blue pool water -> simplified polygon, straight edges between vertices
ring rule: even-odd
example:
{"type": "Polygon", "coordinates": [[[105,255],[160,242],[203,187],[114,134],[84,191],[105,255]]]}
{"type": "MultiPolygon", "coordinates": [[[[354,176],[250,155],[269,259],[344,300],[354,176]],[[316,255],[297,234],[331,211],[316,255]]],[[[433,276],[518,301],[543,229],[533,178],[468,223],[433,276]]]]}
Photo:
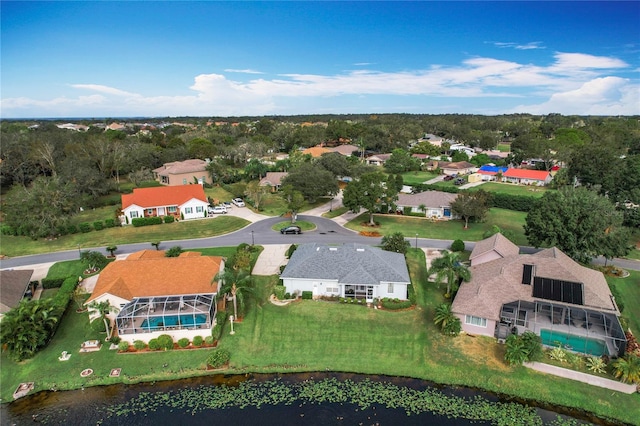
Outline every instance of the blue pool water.
{"type": "Polygon", "coordinates": [[[596,356],[609,355],[608,350],[604,341],[580,336],[567,334],[557,331],[542,329],[540,332],[540,336],[543,344],[548,346],[557,347],[559,343],[563,348],[582,353],[596,356]]]}
{"type": "Polygon", "coordinates": [[[146,319],[142,322],[141,327],[150,330],[162,327],[169,327],[181,325],[187,327],[206,323],[206,315],[199,314],[194,316],[190,315],[175,315],[160,317],[154,317],[146,319]]]}

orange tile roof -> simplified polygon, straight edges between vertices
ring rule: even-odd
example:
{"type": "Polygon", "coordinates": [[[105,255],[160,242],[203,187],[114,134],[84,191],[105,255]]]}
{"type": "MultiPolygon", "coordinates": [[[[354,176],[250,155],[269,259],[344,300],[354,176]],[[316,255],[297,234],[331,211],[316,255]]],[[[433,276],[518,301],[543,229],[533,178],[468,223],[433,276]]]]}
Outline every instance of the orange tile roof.
{"type": "Polygon", "coordinates": [[[170,258],[164,256],[164,251],[145,250],[131,255],[126,259],[113,262],[106,266],[99,276],[93,292],[87,302],[91,301],[106,293],[128,300],[138,297],[146,297],[193,294],[217,293],[217,283],[211,283],[219,271],[224,258],[216,256],[202,256],[192,251],[189,255],[170,258]],[[161,253],[162,257],[150,254],[161,253]]]}
{"type": "Polygon", "coordinates": [[[319,157],[323,154],[325,153],[332,152],[328,149],[323,147],[317,146],[309,148],[308,148],[301,152],[304,154],[309,154],[313,157],[319,157]]]}
{"type": "Polygon", "coordinates": [[[193,198],[206,202],[207,200],[202,185],[196,184],[191,185],[169,186],[145,188],[135,188],[132,194],[122,194],[122,208],[124,209],[134,204],[144,208],[148,208],[162,206],[181,205],[193,198]]]}
{"type": "Polygon", "coordinates": [[[549,171],[534,170],[524,169],[510,168],[505,172],[503,173],[503,177],[507,177],[527,179],[539,180],[543,181],[547,179],[549,175],[549,171]]]}

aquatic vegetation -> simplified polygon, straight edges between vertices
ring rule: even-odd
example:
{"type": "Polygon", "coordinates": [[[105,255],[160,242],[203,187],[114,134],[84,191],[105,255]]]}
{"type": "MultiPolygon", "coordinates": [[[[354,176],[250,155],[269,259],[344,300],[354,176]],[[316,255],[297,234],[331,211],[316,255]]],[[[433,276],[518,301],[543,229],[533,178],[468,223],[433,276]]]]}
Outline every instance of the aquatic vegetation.
{"type": "MultiPolygon", "coordinates": [[[[231,408],[260,407],[264,405],[316,404],[329,403],[348,403],[357,405],[362,410],[376,407],[397,408],[404,409],[409,416],[427,412],[448,417],[490,422],[496,425],[542,425],[543,422],[534,408],[511,402],[494,402],[480,396],[468,398],[447,394],[437,389],[431,388],[420,390],[396,385],[389,382],[366,379],[361,381],[341,380],[334,378],[324,378],[318,380],[310,379],[300,382],[289,383],[281,379],[274,379],[260,382],[252,380],[242,382],[235,386],[204,386],[167,392],[141,393],[136,398],[109,408],[106,416],[125,416],[151,412],[162,407],[183,411],[193,414],[208,410],[231,408]]],[[[560,417],[555,424],[563,424],[560,417]]]]}

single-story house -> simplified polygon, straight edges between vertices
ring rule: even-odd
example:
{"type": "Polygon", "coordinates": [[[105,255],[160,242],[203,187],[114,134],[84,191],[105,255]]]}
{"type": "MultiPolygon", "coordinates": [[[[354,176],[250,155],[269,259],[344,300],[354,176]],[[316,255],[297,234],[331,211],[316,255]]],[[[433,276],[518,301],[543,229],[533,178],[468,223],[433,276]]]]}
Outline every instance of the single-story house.
{"type": "Polygon", "coordinates": [[[505,172],[503,173],[502,178],[503,182],[527,185],[543,186],[548,184],[552,181],[552,176],[550,172],[541,170],[520,169],[516,168],[510,168],[505,172]]]}
{"type": "Polygon", "coordinates": [[[330,151],[339,153],[342,155],[346,156],[350,156],[355,152],[359,150],[359,147],[349,144],[343,144],[332,148],[329,148],[330,151]]]}
{"type": "Polygon", "coordinates": [[[476,335],[494,336],[502,341],[513,333],[533,332],[541,337],[543,344],[551,347],[559,345],[567,349],[597,356],[605,355],[617,357],[625,353],[626,338],[619,321],[619,310],[602,273],[577,263],[557,248],[548,248],[533,254],[518,254],[519,249],[504,237],[494,235],[491,242],[483,241],[477,243],[471,255],[471,280],[461,284],[452,305],[452,311],[461,321],[463,331],[476,335]]]}
{"type": "Polygon", "coordinates": [[[21,300],[27,295],[30,290],[29,284],[34,271],[29,269],[30,270],[4,270],[0,271],[0,321],[4,316],[4,315],[12,309],[18,306],[21,300]]]}
{"type": "Polygon", "coordinates": [[[375,298],[396,298],[404,300],[408,298],[407,287],[410,283],[408,268],[403,254],[385,251],[379,248],[355,243],[333,246],[315,243],[301,245],[295,250],[280,277],[287,292],[300,294],[304,291],[311,291],[314,297],[327,296],[337,296],[347,298],[365,299],[369,304],[375,298]]]}
{"type": "Polygon", "coordinates": [[[288,175],[288,172],[267,172],[265,177],[260,180],[259,185],[262,186],[267,186],[271,187],[272,191],[278,191],[280,188],[282,183],[282,179],[288,175]]]}
{"type": "Polygon", "coordinates": [[[508,169],[508,167],[503,167],[484,165],[479,168],[480,169],[476,172],[481,175],[483,181],[494,181],[498,180],[498,175],[502,176],[508,169]]]}
{"type": "Polygon", "coordinates": [[[135,188],[131,194],[124,194],[121,196],[122,200],[122,210],[125,217],[124,223],[129,225],[134,218],[159,216],[160,217],[171,215],[179,219],[192,219],[205,217],[209,203],[203,189],[202,185],[194,184],[189,185],[142,188],[135,188]]]}
{"type": "MultiPolygon", "coordinates": [[[[202,256],[196,252],[184,252],[178,257],[165,257],[165,251],[146,250],[130,254],[125,260],[118,260],[107,265],[100,273],[95,287],[86,304],[96,303],[107,301],[114,310],[107,315],[113,328],[121,339],[132,343],[136,340],[148,341],[162,334],[170,334],[175,341],[186,336],[191,340],[196,336],[207,337],[214,324],[216,309],[216,298],[219,283],[214,280],[216,274],[224,268],[224,258],[215,256],[202,256]]],[[[98,318],[99,314],[94,310],[90,310],[90,321],[98,318]]]]}
{"type": "Polygon", "coordinates": [[[423,214],[427,217],[437,219],[451,219],[452,216],[450,204],[457,198],[458,194],[439,191],[424,191],[424,192],[413,194],[409,194],[399,193],[396,204],[399,210],[406,208],[411,208],[411,213],[419,213],[423,214]]]}
{"type": "Polygon", "coordinates": [[[437,147],[441,147],[444,140],[443,138],[433,134],[425,134],[423,137],[418,140],[418,142],[428,142],[433,145],[437,147]]]}
{"type": "Polygon", "coordinates": [[[306,149],[302,151],[302,154],[308,154],[312,156],[314,158],[318,158],[322,156],[322,154],[332,152],[331,150],[325,147],[321,146],[315,146],[306,149]]]}
{"type": "Polygon", "coordinates": [[[194,183],[204,184],[205,183],[212,184],[212,179],[206,168],[208,164],[206,161],[198,159],[187,159],[189,160],[166,163],[162,166],[153,170],[154,179],[164,185],[172,186],[183,185],[194,183]]]}
{"type": "Polygon", "coordinates": [[[368,157],[365,159],[366,163],[367,164],[377,166],[383,166],[386,161],[391,157],[391,153],[388,153],[384,154],[378,154],[372,155],[368,157]]]}
{"type": "Polygon", "coordinates": [[[441,169],[443,174],[448,175],[466,175],[474,172],[478,169],[476,165],[465,161],[455,162],[447,162],[441,161],[437,163],[437,167],[441,169]]]}

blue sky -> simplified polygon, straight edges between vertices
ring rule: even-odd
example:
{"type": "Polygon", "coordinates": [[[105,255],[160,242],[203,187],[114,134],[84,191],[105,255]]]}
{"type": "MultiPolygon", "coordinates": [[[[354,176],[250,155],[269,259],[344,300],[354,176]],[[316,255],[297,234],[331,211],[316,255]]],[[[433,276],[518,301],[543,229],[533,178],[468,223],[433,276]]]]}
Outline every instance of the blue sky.
{"type": "Polygon", "coordinates": [[[640,2],[169,2],[1,2],[1,41],[0,118],[79,117],[273,115],[343,113],[451,113],[498,114],[502,113],[625,115],[640,114],[640,2]]]}

